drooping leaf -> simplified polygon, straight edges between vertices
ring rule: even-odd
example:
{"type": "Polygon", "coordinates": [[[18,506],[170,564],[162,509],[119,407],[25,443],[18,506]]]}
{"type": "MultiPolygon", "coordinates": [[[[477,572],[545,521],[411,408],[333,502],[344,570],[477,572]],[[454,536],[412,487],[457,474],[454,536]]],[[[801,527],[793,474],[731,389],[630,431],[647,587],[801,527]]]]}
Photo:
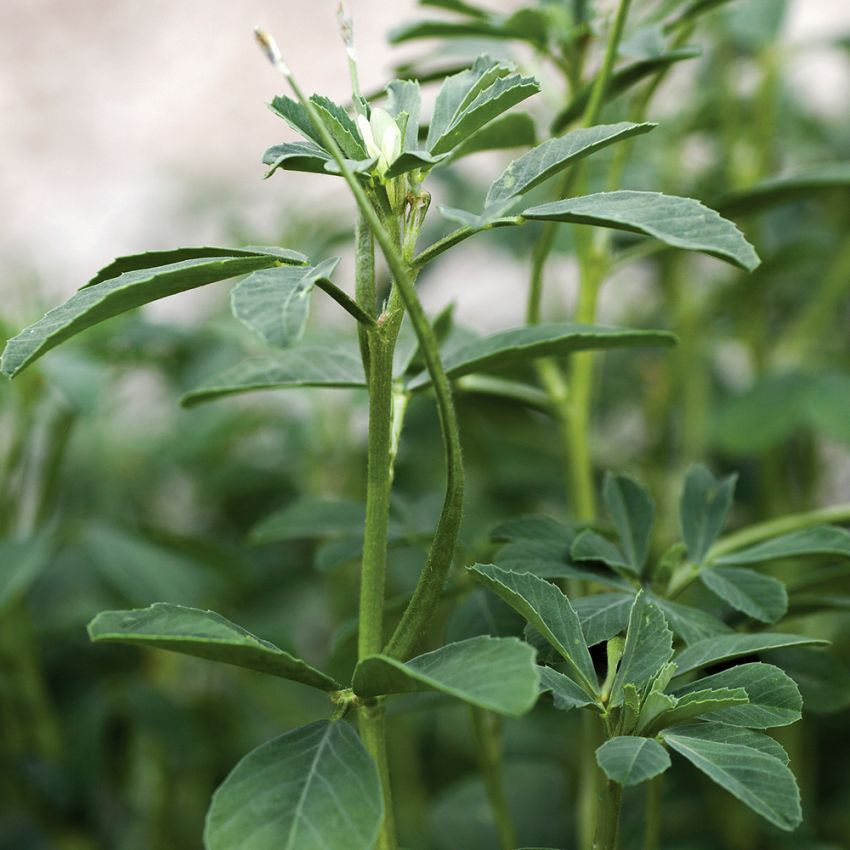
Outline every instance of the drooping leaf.
{"type": "Polygon", "coordinates": [[[570,666],[576,680],[588,694],[595,697],[597,689],[597,679],[593,663],[587,647],[578,617],[568,599],[555,585],[530,573],[518,573],[492,565],[477,564],[467,568],[475,580],[491,590],[525,617],[527,621],[540,631],[570,666]]]}
{"type": "MultiPolygon", "coordinates": [[[[607,91],[607,99],[612,99],[647,77],[660,72],[678,62],[700,56],[702,52],[699,48],[685,47],[632,63],[616,70],[612,75],[607,91]]],[[[581,89],[566,108],[556,115],[552,123],[551,131],[555,135],[559,134],[570,124],[583,114],[592,93],[593,86],[591,82],[581,89]]]]}
{"type": "Polygon", "coordinates": [[[248,256],[199,258],[177,262],[158,267],[129,271],[80,290],[62,305],[48,312],[44,317],[9,341],[3,353],[0,370],[9,377],[13,377],[52,348],[91,326],[131,309],[171,295],[261,269],[281,265],[281,259],[273,255],[260,253],[248,256]]]}
{"type": "Polygon", "coordinates": [[[279,352],[272,356],[248,358],[212,377],[182,397],[181,404],[189,406],[227,396],[255,391],[305,387],[349,388],[365,388],[366,382],[359,353],[355,350],[312,345],[302,345],[295,348],[279,352]]]}
{"type": "Polygon", "coordinates": [[[310,297],[314,286],[322,279],[329,279],[339,262],[339,257],[325,261],[314,267],[278,267],[254,272],[235,286],[231,293],[231,305],[234,316],[271,345],[283,348],[291,347],[303,337],[309,313],[310,297]]]}
{"type": "Polygon", "coordinates": [[[736,191],[721,198],[718,202],[718,207],[728,214],[740,215],[758,211],[771,206],[813,196],[817,192],[850,187],[850,162],[836,162],[813,165],[790,174],[769,178],[748,188],[736,191]]]}
{"type": "Polygon", "coordinates": [[[737,476],[733,475],[718,480],[704,465],[696,464],[688,470],[680,503],[680,520],[684,542],[687,546],[688,558],[694,563],[701,563],[715,540],[722,530],[731,505],[737,476]]]}
{"type": "Polygon", "coordinates": [[[89,639],[98,642],[116,642],[162,649],[242,667],[303,683],[322,690],[331,691],[340,689],[341,685],[325,674],[267,641],[261,639],[216,613],[168,603],[156,603],[144,609],[100,612],[88,625],[89,639]]]}
{"type": "Polygon", "coordinates": [[[793,830],[802,821],[799,793],[795,779],[788,766],[777,758],[753,747],[720,739],[710,729],[714,724],[696,724],[691,726],[675,727],[662,732],[663,739],[673,749],[682,755],[719,785],[774,825],[784,830],[793,830]]]}
{"type": "Polygon", "coordinates": [[[532,708],[539,694],[539,675],[533,648],[515,638],[497,638],[478,636],[442,647],[404,662],[385,655],[366,656],[356,667],[353,682],[354,692],[360,696],[372,697],[395,693],[404,693],[434,690],[485,709],[510,716],[520,716],[532,708]]]}
{"type": "Polygon", "coordinates": [[[715,636],[695,642],[680,652],[675,659],[678,675],[709,666],[719,662],[756,654],[769,650],[795,646],[824,644],[828,641],[792,634],[763,632],[752,634],[741,634],[737,633],[715,636]]]}
{"type": "Polygon", "coordinates": [[[491,185],[485,199],[485,207],[505,202],[530,190],[573,163],[617,141],[648,132],[658,125],[647,123],[621,122],[613,125],[601,125],[576,130],[563,136],[545,141],[509,164],[505,170],[491,185]]]}
{"type": "Polygon", "coordinates": [[[497,76],[489,87],[481,91],[466,106],[462,100],[456,115],[441,134],[428,146],[432,154],[446,153],[461,143],[488,123],[513,106],[540,90],[540,84],[532,77],[523,77],[518,74],[504,76],[497,76]]]}
{"type": "Polygon", "coordinates": [[[636,736],[618,736],[608,740],[596,750],[596,760],[608,779],[624,787],[634,786],[649,780],[667,770],[671,764],[669,756],[663,746],[653,739],[636,736]]]}
{"type": "Polygon", "coordinates": [[[305,850],[325,850],[344,847],[348,850],[373,850],[383,817],[383,798],[377,769],[351,726],[345,722],[321,720],[280,736],[255,749],[239,762],[213,796],[206,820],[204,843],[206,850],[280,850],[287,847],[305,850]]]}
{"type": "Polygon", "coordinates": [[[748,548],[724,555],[716,559],[714,563],[736,565],[764,563],[785,558],[822,555],[835,555],[850,559],[850,531],[835,526],[819,526],[780,536],[748,548]]]}
{"type": "Polygon", "coordinates": [[[309,142],[287,142],[268,148],[263,155],[263,163],[270,166],[265,177],[269,177],[277,170],[295,171],[311,173],[325,173],[325,166],[331,159],[330,155],[321,148],[309,142]]]}
{"type": "Polygon", "coordinates": [[[611,705],[621,705],[623,698],[623,689],[626,684],[634,685],[639,691],[652,680],[669,661],[673,653],[672,634],[659,608],[647,598],[645,592],[640,591],[635,597],[631,608],[622,657],[611,688],[611,705]]]}
{"type": "Polygon", "coordinates": [[[551,693],[554,705],[557,709],[566,711],[591,705],[595,705],[595,701],[572,679],[550,667],[539,667],[540,675],[540,693],[551,693]]]}
{"type": "MultiPolygon", "coordinates": [[[[564,355],[578,351],[606,349],[673,345],[676,340],[675,335],[661,331],[643,331],[604,326],[563,323],[550,323],[511,329],[480,338],[458,348],[450,350],[444,355],[444,365],[447,375],[453,379],[475,372],[483,371],[490,372],[508,369],[543,356],[564,355]]],[[[408,388],[418,390],[430,385],[430,379],[426,372],[409,381],[408,388]]]]}
{"type": "Polygon", "coordinates": [[[601,593],[578,598],[572,604],[579,618],[587,645],[590,647],[607,640],[621,633],[627,626],[634,597],[630,594],[616,592],[612,593],[601,593]]]}
{"type": "Polygon", "coordinates": [[[673,631],[688,645],[709,637],[716,635],[733,633],[732,628],[712,614],[697,608],[661,598],[654,598],[655,603],[660,607],[673,631]]]}
{"type": "Polygon", "coordinates": [[[775,623],[785,615],[788,607],[788,596],[784,585],[776,579],[742,567],[716,567],[701,568],[699,576],[703,584],[732,607],[764,623],[775,623]]]}
{"type": "Polygon", "coordinates": [[[753,248],[734,224],[694,199],[667,195],[654,192],[621,190],[571,198],[540,205],[524,210],[521,215],[527,219],[566,222],[611,228],[648,235],[672,247],[708,253],[751,272],[760,262],[753,248]]]}
{"type": "Polygon", "coordinates": [[[635,575],[641,575],[647,559],[654,515],[654,503],[646,487],[625,475],[615,475],[607,473],[602,490],[607,511],[618,533],[620,546],[626,557],[626,564],[635,575]]]}
{"type": "Polygon", "coordinates": [[[749,698],[749,703],[724,709],[713,714],[712,720],[737,726],[762,729],[788,725],[800,719],[803,702],[795,682],[779,668],[770,664],[756,662],[737,665],[719,673],[699,679],[675,690],[674,695],[682,695],[706,689],[729,688],[744,688],[749,698]]]}
{"type": "Polygon", "coordinates": [[[313,538],[355,536],[362,534],[365,518],[365,505],[359,502],[335,499],[318,499],[302,498],[262,519],[249,533],[249,542],[254,545],[259,545],[282,541],[313,538]]]}

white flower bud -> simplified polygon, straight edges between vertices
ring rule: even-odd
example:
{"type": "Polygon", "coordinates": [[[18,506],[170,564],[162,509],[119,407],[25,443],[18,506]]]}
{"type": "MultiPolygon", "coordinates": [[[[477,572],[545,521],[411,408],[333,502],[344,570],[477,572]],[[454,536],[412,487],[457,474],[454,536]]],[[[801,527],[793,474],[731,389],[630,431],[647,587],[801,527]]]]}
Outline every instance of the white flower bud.
{"type": "Polygon", "coordinates": [[[393,117],[387,112],[380,108],[374,108],[368,121],[363,115],[357,116],[357,123],[365,144],[366,150],[370,158],[376,157],[378,161],[375,168],[377,174],[382,177],[390,166],[401,153],[401,133],[393,117]]]}

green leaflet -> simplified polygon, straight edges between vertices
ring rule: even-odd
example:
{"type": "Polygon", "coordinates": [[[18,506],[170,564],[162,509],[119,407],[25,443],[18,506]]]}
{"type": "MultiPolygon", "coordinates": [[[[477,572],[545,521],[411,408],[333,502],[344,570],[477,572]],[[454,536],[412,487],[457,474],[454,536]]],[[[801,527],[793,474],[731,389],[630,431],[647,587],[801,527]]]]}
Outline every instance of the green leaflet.
{"type": "Polygon", "coordinates": [[[621,122],[613,125],[601,125],[576,130],[561,137],[547,140],[510,163],[503,173],[490,186],[484,202],[485,207],[503,203],[530,190],[573,163],[617,141],[648,132],[658,125],[647,123],[621,122]]]}
{"type": "Polygon", "coordinates": [[[378,771],[353,728],[347,722],[322,720],[294,730],[270,741],[254,750],[239,762],[214,794],[207,816],[204,837],[205,850],[281,850],[286,847],[304,850],[324,850],[343,847],[347,850],[373,850],[383,816],[383,802],[378,771]]]}
{"type": "Polygon", "coordinates": [[[572,603],[581,623],[586,642],[589,647],[608,640],[624,631],[627,626],[634,598],[632,594],[616,592],[612,593],[600,593],[578,598],[572,603]]]}
{"type": "Polygon", "coordinates": [[[188,406],[226,396],[254,391],[302,387],[364,388],[366,384],[359,353],[354,349],[330,348],[326,346],[300,345],[295,348],[279,352],[273,356],[248,358],[208,379],[202,384],[183,396],[181,404],[188,406]]]}
{"type": "Polygon", "coordinates": [[[168,603],[155,603],[147,608],[122,611],[108,611],[99,613],[87,627],[91,641],[125,643],[167,650],[242,667],[296,681],[326,691],[338,690],[341,685],[325,674],[267,641],[260,639],[216,613],[168,603]]]}
{"type": "Polygon", "coordinates": [[[704,465],[696,464],[689,468],[685,480],[684,488],[680,501],[680,520],[683,538],[688,550],[688,558],[694,563],[702,563],[713,543],[722,530],[731,505],[737,476],[733,475],[718,480],[704,465]]]}
{"type": "Polygon", "coordinates": [[[529,573],[518,573],[492,565],[477,564],[467,568],[475,580],[487,587],[524,616],[529,623],[538,629],[571,667],[577,681],[588,694],[595,698],[597,690],[597,679],[593,663],[586,645],[579,620],[567,597],[554,584],[529,573]]]}
{"type": "MultiPolygon", "coordinates": [[[[700,56],[702,52],[699,48],[686,47],[632,63],[617,70],[612,75],[607,90],[607,99],[612,99],[640,81],[661,71],[675,63],[700,56]]],[[[591,82],[581,89],[566,108],[557,114],[552,123],[551,130],[554,135],[561,133],[570,124],[583,114],[591,95],[593,86],[591,82]]]]}
{"type": "Polygon", "coordinates": [[[231,293],[231,308],[234,316],[271,345],[287,348],[299,341],[303,335],[309,314],[310,298],[314,286],[321,280],[329,280],[339,262],[339,257],[325,261],[314,267],[278,267],[254,272],[235,286],[231,293]]]}
{"type": "Polygon", "coordinates": [[[609,739],[596,750],[596,760],[608,779],[624,787],[640,784],[666,771],[670,766],[670,758],[663,746],[653,739],[635,736],[620,736],[609,739]]]}
{"type": "Polygon", "coordinates": [[[717,257],[749,271],[755,269],[760,262],[753,248],[734,224],[694,199],[640,191],[614,191],[572,198],[540,205],[524,210],[521,215],[527,219],[567,222],[605,227],[648,235],[672,247],[703,252],[717,257]]]}
{"type": "Polygon", "coordinates": [[[266,517],[254,526],[249,535],[250,544],[258,545],[289,540],[316,538],[354,536],[362,535],[365,518],[365,505],[360,502],[341,500],[301,498],[266,517]]]}
{"type": "MultiPolygon", "coordinates": [[[[577,351],[648,346],[667,346],[675,344],[676,336],[664,331],[642,331],[603,326],[568,323],[550,323],[511,329],[480,338],[445,353],[443,359],[447,375],[453,379],[478,371],[499,371],[511,368],[542,356],[563,355],[577,351]]],[[[408,389],[418,390],[430,385],[430,378],[425,372],[408,382],[408,389]]]]}
{"type": "Polygon", "coordinates": [[[393,178],[414,170],[421,169],[429,169],[438,164],[445,159],[445,155],[439,156],[433,156],[426,151],[414,149],[402,153],[392,164],[387,170],[385,174],[386,178],[393,178]]]}
{"type": "Polygon", "coordinates": [[[742,567],[724,567],[714,566],[701,568],[699,576],[703,584],[732,607],[764,623],[775,623],[785,615],[788,607],[788,596],[784,585],[776,579],[742,567]]]}
{"type": "Polygon", "coordinates": [[[736,726],[762,729],[788,725],[800,719],[803,702],[795,682],[779,668],[770,664],[756,662],[737,665],[721,672],[692,682],[675,690],[673,694],[677,696],[711,688],[744,688],[749,698],[749,703],[720,710],[712,715],[713,720],[736,726]]]}
{"type": "Polygon", "coordinates": [[[287,96],[280,96],[274,98],[269,105],[270,110],[283,119],[291,128],[324,150],[323,142],[320,135],[314,126],[306,110],[302,104],[287,96]]]}
{"type": "Polygon", "coordinates": [[[753,742],[754,732],[736,739],[728,732],[732,727],[706,723],[668,729],[661,733],[664,740],[670,747],[682,755],[710,778],[761,816],[781,829],[792,830],[800,824],[802,817],[798,788],[792,773],[782,760],[743,741],[753,742]]]}
{"type": "Polygon", "coordinates": [[[708,637],[721,634],[729,634],[734,631],[721,620],[709,613],[697,608],[657,597],[653,597],[653,601],[659,606],[672,629],[685,643],[689,645],[708,637]]]}
{"type": "Polygon", "coordinates": [[[183,261],[214,257],[231,258],[229,257],[265,255],[277,257],[281,262],[293,265],[306,265],[309,259],[300,252],[275,246],[248,246],[238,249],[203,246],[201,247],[188,247],[158,251],[151,251],[138,254],[118,257],[102,269],[87,283],[82,288],[86,288],[116,277],[126,272],[159,267],[183,261]]]}
{"type": "Polygon", "coordinates": [[[710,714],[714,720],[714,713],[730,707],[740,707],[748,703],[748,695],[746,690],[741,687],[731,688],[704,689],[687,692],[680,697],[674,698],[675,704],[662,713],[643,731],[653,733],[660,729],[686,723],[690,721],[710,714]]]}
{"type": "Polygon", "coordinates": [[[738,215],[749,213],[782,203],[811,197],[815,192],[850,186],[850,162],[836,162],[813,165],[790,174],[768,178],[746,189],[736,191],[719,199],[717,204],[725,213],[738,215]]]}
{"type": "Polygon", "coordinates": [[[607,511],[618,533],[620,547],[626,557],[626,564],[630,572],[638,576],[642,574],[647,559],[654,516],[654,503],[646,487],[628,476],[607,473],[603,484],[603,496],[607,511]]]}
{"type": "Polygon", "coordinates": [[[623,703],[623,687],[628,684],[635,686],[639,691],[653,679],[670,659],[673,653],[672,642],[672,634],[659,608],[648,599],[644,591],[640,591],[634,599],[630,614],[623,654],[612,685],[610,703],[615,706],[623,703]]]}
{"type": "Polygon", "coordinates": [[[529,711],[536,702],[539,691],[539,676],[534,649],[516,638],[497,638],[478,636],[442,647],[404,662],[385,655],[374,655],[364,658],[356,667],[353,680],[353,689],[358,696],[373,697],[391,694],[433,690],[443,693],[484,709],[510,716],[519,716],[529,711]]]}
{"type": "Polygon", "coordinates": [[[713,636],[693,643],[679,653],[675,659],[678,675],[723,661],[754,654],[770,650],[794,646],[824,644],[828,641],[792,634],[763,632],[755,634],[740,634],[736,633],[713,636]]]}
{"type": "Polygon", "coordinates": [[[537,139],[534,121],[528,113],[512,111],[498,117],[468,137],[450,152],[448,160],[453,161],[478,152],[536,145],[537,139]]]}
{"type": "Polygon", "coordinates": [[[540,675],[540,693],[551,693],[554,705],[557,709],[566,711],[591,705],[596,705],[595,701],[574,681],[567,676],[547,666],[539,667],[540,675]]]}
{"type": "Polygon", "coordinates": [[[625,572],[634,574],[634,570],[616,544],[594,531],[586,529],[577,536],[570,550],[570,554],[573,559],[580,562],[593,561],[599,561],[619,572],[625,572]]]}
{"type": "Polygon", "coordinates": [[[419,149],[418,133],[419,129],[421,106],[421,96],[419,82],[407,80],[393,80],[386,86],[387,96],[385,108],[388,113],[395,118],[404,113],[408,115],[402,147],[402,151],[413,151],[419,149]]]}
{"type": "Polygon", "coordinates": [[[850,532],[845,529],[831,526],[820,526],[783,535],[754,546],[719,557],[713,561],[717,564],[730,564],[737,565],[763,563],[784,558],[820,555],[836,555],[850,559],[850,532]]]}
{"type": "Polygon", "coordinates": [[[289,142],[267,148],[263,156],[262,162],[270,167],[265,176],[269,177],[278,169],[282,170],[312,173],[326,173],[325,165],[331,160],[330,155],[322,149],[309,142],[289,142]]]}
{"type": "Polygon", "coordinates": [[[356,124],[346,111],[325,96],[315,94],[310,96],[310,100],[318,112],[324,125],[346,157],[355,161],[360,161],[368,158],[366,149],[356,124]]]}
{"type": "Polygon", "coordinates": [[[131,309],[171,295],[261,269],[281,265],[282,259],[274,255],[257,253],[252,255],[190,259],[157,267],[129,271],[80,290],[62,305],[48,312],[44,317],[9,341],[3,353],[0,371],[12,378],[52,348],[91,326],[131,309]]]}

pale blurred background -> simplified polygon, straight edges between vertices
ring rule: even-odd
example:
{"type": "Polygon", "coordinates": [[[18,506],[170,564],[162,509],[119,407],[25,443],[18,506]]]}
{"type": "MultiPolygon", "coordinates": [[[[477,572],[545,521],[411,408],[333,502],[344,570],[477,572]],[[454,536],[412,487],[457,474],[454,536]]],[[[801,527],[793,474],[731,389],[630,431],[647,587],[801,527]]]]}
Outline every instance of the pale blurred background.
{"type": "MultiPolygon", "coordinates": [[[[226,243],[236,222],[257,243],[275,237],[284,209],[303,209],[307,200],[335,196],[337,181],[288,174],[264,183],[260,158],[264,148],[291,136],[287,128],[263,106],[285,87],[254,45],[251,28],[260,22],[274,33],[305,87],[344,101],[347,94],[347,69],[335,22],[335,0],[179,0],[2,0],[0,7],[0,245],[0,292],[14,313],[32,314],[32,291],[21,293],[22,280],[33,280],[45,306],[69,294],[114,255],[177,245],[226,243]]],[[[423,52],[421,47],[390,48],[385,41],[386,30],[418,13],[414,0],[350,0],[365,89],[385,81],[394,61],[423,52]]],[[[814,110],[844,109],[850,98],[847,64],[814,48],[795,51],[793,77],[806,91],[814,110]]],[[[802,47],[816,44],[819,37],[850,30],[850,0],[794,0],[783,40],[802,47]]],[[[508,287],[521,289],[523,272],[512,272],[499,257],[500,276],[508,287]]],[[[180,315],[188,303],[183,296],[154,309],[180,315]]],[[[488,251],[471,245],[470,254],[479,265],[488,263],[488,251]]],[[[520,5],[516,0],[490,0],[488,6],[507,10],[520,5]]],[[[461,312],[481,314],[462,299],[461,312]]],[[[504,316],[492,316],[487,323],[501,324],[504,316]]]]}

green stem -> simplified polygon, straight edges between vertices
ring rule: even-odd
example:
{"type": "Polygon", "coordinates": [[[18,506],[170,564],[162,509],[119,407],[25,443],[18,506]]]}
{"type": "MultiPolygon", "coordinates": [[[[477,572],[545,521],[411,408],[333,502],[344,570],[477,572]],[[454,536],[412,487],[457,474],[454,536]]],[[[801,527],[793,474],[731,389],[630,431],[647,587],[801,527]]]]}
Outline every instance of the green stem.
{"type": "Polygon", "coordinates": [[[648,782],[646,790],[646,802],[644,824],[644,837],[643,850],[660,850],[661,844],[663,780],[663,775],[659,775],[648,782]]]}
{"type": "Polygon", "coordinates": [[[598,795],[597,818],[597,824],[592,846],[592,850],[616,850],[618,842],[622,788],[615,783],[605,780],[600,783],[598,795]]]}
{"type": "MultiPolygon", "coordinates": [[[[374,315],[376,308],[377,296],[376,291],[374,257],[374,238],[371,230],[361,213],[358,217],[355,234],[355,298],[358,305],[370,315],[374,315]]],[[[370,358],[368,336],[368,330],[363,324],[358,322],[358,338],[365,374],[369,376],[370,358]]]]}
{"type": "Polygon", "coordinates": [[[385,711],[382,699],[363,706],[358,710],[358,729],[365,748],[371,755],[377,766],[384,800],[384,817],[375,850],[396,850],[397,844],[386,743],[386,730],[385,711]]]}
{"type": "Polygon", "coordinates": [[[517,843],[516,833],[508,808],[503,785],[501,771],[502,742],[501,737],[501,721],[496,715],[471,705],[470,711],[480,771],[495,822],[501,850],[515,850],[517,843]]]}

